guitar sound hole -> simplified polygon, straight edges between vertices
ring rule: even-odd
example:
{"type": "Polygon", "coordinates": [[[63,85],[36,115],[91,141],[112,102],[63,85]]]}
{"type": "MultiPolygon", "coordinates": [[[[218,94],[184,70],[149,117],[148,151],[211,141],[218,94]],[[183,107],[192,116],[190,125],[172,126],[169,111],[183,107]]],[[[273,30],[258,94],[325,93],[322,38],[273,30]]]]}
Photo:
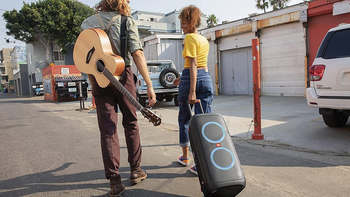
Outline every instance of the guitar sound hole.
{"type": "Polygon", "coordinates": [[[102,73],[105,67],[105,65],[103,61],[102,60],[98,60],[97,64],[97,68],[98,72],[101,72],[102,73]]]}

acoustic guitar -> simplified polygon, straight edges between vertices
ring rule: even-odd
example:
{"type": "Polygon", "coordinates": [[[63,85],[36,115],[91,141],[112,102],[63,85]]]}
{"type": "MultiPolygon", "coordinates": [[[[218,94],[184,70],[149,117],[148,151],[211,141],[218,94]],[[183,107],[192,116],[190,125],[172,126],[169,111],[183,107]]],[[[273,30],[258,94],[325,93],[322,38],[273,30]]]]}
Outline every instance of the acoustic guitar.
{"type": "Polygon", "coordinates": [[[115,54],[113,52],[109,38],[107,34],[103,30],[99,29],[86,29],[80,33],[76,41],[73,53],[73,58],[77,68],[82,72],[88,74],[92,74],[95,78],[98,85],[103,88],[107,87],[111,83],[126,97],[128,101],[136,107],[143,115],[146,118],[156,126],[161,125],[161,118],[157,115],[147,108],[144,108],[130,93],[119,81],[118,79],[123,72],[125,68],[124,61],[122,57],[115,54]]]}

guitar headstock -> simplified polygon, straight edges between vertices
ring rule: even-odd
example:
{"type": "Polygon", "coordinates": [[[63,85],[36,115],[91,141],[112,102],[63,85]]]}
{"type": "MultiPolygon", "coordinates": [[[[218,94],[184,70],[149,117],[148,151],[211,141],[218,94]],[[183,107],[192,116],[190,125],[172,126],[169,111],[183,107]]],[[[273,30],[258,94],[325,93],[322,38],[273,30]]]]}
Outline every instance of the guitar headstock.
{"type": "Polygon", "coordinates": [[[161,119],[157,114],[153,113],[150,109],[146,108],[143,108],[140,110],[141,112],[144,116],[146,118],[151,122],[152,122],[154,126],[157,126],[161,124],[161,119]]]}

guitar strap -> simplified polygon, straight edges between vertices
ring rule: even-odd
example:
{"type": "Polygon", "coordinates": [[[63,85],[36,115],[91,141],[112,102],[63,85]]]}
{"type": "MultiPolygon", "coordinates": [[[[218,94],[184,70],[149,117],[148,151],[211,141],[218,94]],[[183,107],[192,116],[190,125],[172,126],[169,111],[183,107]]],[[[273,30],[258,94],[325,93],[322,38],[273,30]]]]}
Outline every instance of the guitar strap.
{"type": "MultiPolygon", "coordinates": [[[[127,48],[127,28],[126,21],[127,23],[127,18],[125,15],[121,15],[121,23],[120,32],[121,48],[121,52],[120,56],[125,60],[127,48]]],[[[105,31],[109,38],[111,43],[113,52],[116,54],[118,54],[116,48],[114,44],[114,42],[112,42],[111,35],[110,37],[109,31],[112,24],[116,19],[119,15],[114,16],[109,22],[106,28],[99,14],[96,14],[102,29],[105,31]]],[[[138,80],[136,75],[134,73],[134,81],[136,85],[137,80],[138,80]]],[[[122,79],[124,75],[125,74],[125,69],[121,76],[122,79]]],[[[125,68],[126,70],[126,67],[129,67],[129,65],[125,65],[125,68]]]]}
{"type": "MultiPolygon", "coordinates": [[[[125,60],[126,55],[126,51],[127,35],[126,36],[127,30],[126,22],[127,17],[125,15],[121,15],[121,25],[120,32],[121,48],[121,52],[120,56],[125,60]]],[[[109,33],[112,23],[117,19],[119,15],[114,16],[109,22],[106,28],[99,14],[96,14],[102,29],[105,31],[108,36],[111,43],[113,52],[116,54],[118,54],[115,46],[113,42],[109,33]]]]}

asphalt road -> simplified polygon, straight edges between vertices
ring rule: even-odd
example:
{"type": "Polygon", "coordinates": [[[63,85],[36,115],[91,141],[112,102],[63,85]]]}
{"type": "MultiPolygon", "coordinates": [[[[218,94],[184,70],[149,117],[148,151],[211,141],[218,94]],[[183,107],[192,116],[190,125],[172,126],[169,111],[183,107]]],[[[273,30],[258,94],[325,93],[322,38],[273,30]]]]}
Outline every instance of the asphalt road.
{"type": "MultiPolygon", "coordinates": [[[[79,102],[70,102],[56,103],[44,101],[42,97],[26,98],[0,93],[0,196],[8,197],[19,196],[73,196],[109,196],[109,182],[104,177],[96,115],[94,110],[85,110],[79,111],[79,102]]],[[[318,147],[299,147],[293,144],[296,138],[294,133],[291,138],[290,144],[285,141],[280,142],[278,135],[274,139],[272,136],[275,130],[266,131],[266,140],[254,141],[246,137],[246,130],[232,135],[247,181],[246,187],[238,196],[242,197],[301,196],[349,196],[350,190],[349,184],[350,180],[350,155],[345,152],[338,152],[333,149],[320,151],[318,147]]],[[[143,151],[142,168],[148,172],[148,179],[132,187],[129,181],[129,170],[124,136],[120,124],[118,128],[122,154],[120,170],[123,182],[127,189],[123,196],[135,197],[139,196],[166,197],[186,196],[199,197],[203,196],[200,190],[198,178],[190,173],[188,169],[177,164],[176,159],[182,153],[178,143],[178,131],[175,123],[177,118],[176,109],[169,103],[159,103],[152,109],[163,116],[164,121],[160,126],[155,127],[140,115],[140,123],[143,151]]],[[[240,117],[227,112],[224,116],[238,122],[241,118],[250,119],[248,112],[240,117]]],[[[346,139],[350,131],[348,125],[339,135],[346,139]]],[[[237,97],[227,97],[223,96],[215,99],[224,101],[228,99],[238,102],[237,97]]],[[[321,143],[332,145],[333,139],[323,139],[321,143]]],[[[214,104],[213,108],[218,111],[224,109],[219,107],[220,103],[214,104]]],[[[340,143],[344,150],[348,149],[345,144],[340,143]]],[[[275,109],[271,108],[268,113],[272,115],[275,109]]],[[[276,129],[281,129],[281,124],[277,125],[276,129]]],[[[248,130],[249,122],[244,124],[248,130]]],[[[274,106],[279,103],[275,99],[274,106]]]]}

